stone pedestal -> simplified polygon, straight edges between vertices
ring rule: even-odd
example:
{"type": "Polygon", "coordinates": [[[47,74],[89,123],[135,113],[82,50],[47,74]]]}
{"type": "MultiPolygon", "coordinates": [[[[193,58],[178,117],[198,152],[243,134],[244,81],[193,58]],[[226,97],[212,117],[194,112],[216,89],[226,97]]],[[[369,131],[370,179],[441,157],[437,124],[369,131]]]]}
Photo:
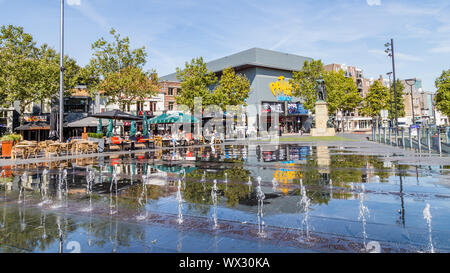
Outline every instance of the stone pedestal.
{"type": "Polygon", "coordinates": [[[315,128],[311,129],[311,135],[314,136],[335,136],[335,132],[334,128],[327,128],[327,122],[329,118],[328,114],[328,110],[327,103],[322,101],[315,103],[315,128]]]}

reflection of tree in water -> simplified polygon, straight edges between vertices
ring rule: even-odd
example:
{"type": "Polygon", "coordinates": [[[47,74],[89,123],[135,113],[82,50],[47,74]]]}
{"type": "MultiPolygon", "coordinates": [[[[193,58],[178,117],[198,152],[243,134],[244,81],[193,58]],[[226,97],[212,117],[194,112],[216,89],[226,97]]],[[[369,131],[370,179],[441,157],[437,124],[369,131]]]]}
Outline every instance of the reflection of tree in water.
{"type": "MultiPolygon", "coordinates": [[[[11,207],[6,210],[5,214],[5,223],[4,227],[0,228],[0,246],[11,246],[15,248],[27,250],[33,250],[35,249],[43,251],[49,248],[53,244],[59,241],[59,234],[57,224],[57,216],[53,214],[40,214],[29,211],[22,211],[22,215],[25,214],[26,218],[25,220],[27,224],[21,226],[21,216],[18,210],[25,210],[27,209],[16,207],[11,207]],[[36,227],[36,223],[40,223],[40,225],[36,227]]],[[[67,221],[63,220],[59,222],[64,235],[75,230],[73,221],[67,218],[67,221]]]]}
{"type": "Polygon", "coordinates": [[[189,203],[190,208],[196,209],[203,214],[207,214],[209,210],[209,205],[212,205],[211,190],[213,186],[212,182],[215,178],[219,183],[217,184],[218,190],[218,201],[219,203],[222,196],[225,197],[226,205],[232,207],[239,203],[239,201],[249,195],[250,191],[248,187],[244,182],[248,180],[250,172],[241,166],[234,166],[226,170],[219,170],[215,172],[206,172],[205,177],[206,181],[205,186],[200,182],[204,174],[204,170],[198,169],[186,175],[186,188],[183,193],[183,199],[189,203]],[[222,183],[225,179],[225,172],[228,176],[228,186],[222,183]]]}
{"type": "MultiPolygon", "coordinates": [[[[310,155],[305,164],[301,164],[301,171],[303,179],[303,184],[308,188],[307,195],[311,200],[311,204],[327,204],[331,198],[330,183],[331,178],[333,188],[341,188],[341,190],[333,189],[333,199],[347,199],[353,197],[353,193],[343,189],[351,187],[350,183],[363,183],[367,182],[368,172],[372,172],[372,175],[380,177],[380,182],[387,182],[390,174],[389,172],[390,168],[385,168],[382,160],[374,156],[366,155],[347,155],[340,154],[336,155],[330,155],[330,162],[325,171],[321,171],[317,158],[310,155]]],[[[295,190],[290,194],[295,195],[300,195],[299,190],[295,190]]],[[[299,176],[294,181],[295,184],[300,184],[299,176]]]]}
{"type": "MultiPolygon", "coordinates": [[[[57,245],[59,241],[59,234],[57,222],[57,214],[33,211],[26,211],[26,221],[27,225],[23,228],[21,222],[19,210],[23,208],[13,207],[9,207],[6,211],[5,219],[6,219],[4,227],[0,227],[0,246],[10,246],[18,249],[29,250],[38,250],[42,251],[49,250],[57,252],[57,245]],[[52,246],[55,248],[48,249],[52,246]]],[[[129,247],[131,243],[140,240],[144,240],[145,233],[143,228],[138,225],[129,225],[121,223],[117,224],[114,218],[102,221],[96,220],[93,224],[88,221],[79,221],[75,224],[76,220],[66,216],[60,218],[60,226],[65,238],[78,228],[82,228],[88,233],[91,238],[94,237],[90,245],[94,245],[98,247],[103,247],[109,243],[111,238],[118,246],[129,247]]],[[[66,251],[66,241],[64,241],[64,251],[66,251]]],[[[5,252],[9,249],[1,249],[5,252]]]]}

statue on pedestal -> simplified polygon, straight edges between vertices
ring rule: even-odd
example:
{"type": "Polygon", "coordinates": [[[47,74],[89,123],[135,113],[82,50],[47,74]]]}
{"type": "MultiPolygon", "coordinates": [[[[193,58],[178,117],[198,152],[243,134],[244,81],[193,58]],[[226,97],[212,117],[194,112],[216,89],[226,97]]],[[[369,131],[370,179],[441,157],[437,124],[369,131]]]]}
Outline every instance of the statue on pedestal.
{"type": "Polygon", "coordinates": [[[321,77],[320,79],[316,81],[316,89],[317,101],[326,101],[326,87],[323,79],[321,77]]]}
{"type": "Polygon", "coordinates": [[[331,126],[329,119],[330,119],[328,111],[328,107],[326,101],[327,96],[326,91],[325,81],[321,78],[316,81],[316,96],[317,100],[315,104],[315,127],[311,131],[311,136],[334,136],[335,132],[333,126],[331,126]]]}

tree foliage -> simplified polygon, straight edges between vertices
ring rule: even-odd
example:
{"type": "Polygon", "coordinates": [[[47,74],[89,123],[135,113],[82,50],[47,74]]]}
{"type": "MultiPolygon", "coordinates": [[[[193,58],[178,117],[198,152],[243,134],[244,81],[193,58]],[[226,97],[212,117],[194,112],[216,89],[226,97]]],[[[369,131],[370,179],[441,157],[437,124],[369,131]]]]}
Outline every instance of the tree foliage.
{"type": "MultiPolygon", "coordinates": [[[[0,28],[0,64],[0,95],[2,99],[0,105],[5,106],[9,106],[16,101],[19,101],[22,116],[27,106],[34,102],[44,101],[56,95],[59,89],[59,74],[60,70],[59,66],[59,54],[54,50],[44,43],[40,48],[36,45],[31,34],[25,33],[22,27],[7,25],[0,28]]],[[[78,83],[80,68],[73,59],[65,56],[64,61],[65,72],[64,77],[64,90],[71,89],[78,83]]]]}
{"type": "Polygon", "coordinates": [[[358,91],[357,87],[353,79],[345,76],[345,72],[341,70],[337,72],[333,71],[326,71],[323,76],[326,87],[327,93],[327,100],[329,112],[332,113],[340,111],[353,111],[361,104],[362,98],[358,91]]]}
{"type": "Polygon", "coordinates": [[[322,77],[324,72],[322,60],[313,60],[309,62],[307,61],[304,62],[303,67],[300,71],[294,71],[292,78],[290,81],[294,88],[293,96],[299,97],[304,100],[303,104],[305,108],[314,112],[314,108],[316,100],[316,81],[322,77]]]}
{"type": "Polygon", "coordinates": [[[156,93],[159,87],[156,74],[144,73],[141,68],[129,66],[118,72],[112,72],[108,74],[104,80],[100,83],[98,87],[102,92],[102,96],[108,97],[108,103],[131,103],[137,101],[139,101],[152,96],[156,93]]]}
{"type": "Polygon", "coordinates": [[[440,77],[436,79],[435,84],[437,91],[435,98],[436,105],[437,109],[447,116],[450,116],[450,68],[449,70],[443,71],[440,77]]]}
{"type": "Polygon", "coordinates": [[[370,87],[366,96],[363,101],[363,106],[360,112],[364,115],[372,117],[380,117],[380,110],[387,110],[387,105],[389,101],[389,92],[388,88],[383,85],[380,81],[375,81],[370,87]]]}
{"type": "MultiPolygon", "coordinates": [[[[404,84],[399,80],[398,79],[396,83],[397,99],[397,111],[398,117],[403,117],[405,116],[405,112],[404,97],[405,91],[404,93],[405,88],[404,84]]],[[[389,119],[394,119],[395,117],[395,96],[394,87],[395,86],[391,85],[389,91],[390,91],[390,95],[389,99],[387,103],[387,107],[389,108],[389,119]],[[393,111],[391,114],[390,107],[390,103],[392,103],[392,107],[393,111]]]]}
{"type": "Polygon", "coordinates": [[[129,37],[121,38],[120,34],[117,33],[115,29],[111,29],[110,33],[113,37],[113,41],[108,41],[102,37],[92,44],[92,50],[94,50],[93,57],[86,69],[95,76],[105,80],[109,73],[113,73],[121,71],[121,70],[130,66],[133,67],[141,68],[145,65],[147,54],[144,47],[138,48],[131,50],[129,37]]]}
{"type": "Polygon", "coordinates": [[[212,100],[214,104],[219,106],[225,111],[227,106],[230,105],[236,106],[237,105],[245,105],[245,100],[248,96],[250,89],[250,83],[248,79],[243,75],[239,74],[235,74],[235,71],[230,67],[225,69],[224,69],[218,85],[214,90],[212,94],[212,100]]]}
{"type": "Polygon", "coordinates": [[[146,72],[142,69],[146,62],[147,54],[144,47],[133,49],[130,48],[130,42],[129,37],[122,38],[120,34],[114,29],[111,29],[110,33],[112,37],[112,41],[108,41],[102,37],[92,44],[92,49],[94,50],[93,57],[88,65],[81,70],[82,80],[88,87],[89,91],[92,96],[99,94],[104,97],[108,97],[108,104],[121,102],[124,103],[130,103],[150,97],[156,93],[159,87],[156,75],[153,71],[146,72]]]}
{"type": "Polygon", "coordinates": [[[250,90],[250,84],[248,80],[244,75],[236,74],[232,68],[227,68],[222,71],[222,75],[219,82],[214,72],[208,70],[202,57],[192,59],[190,63],[186,62],[184,69],[177,68],[177,79],[181,81],[181,92],[177,94],[176,99],[177,104],[181,105],[185,105],[189,107],[191,111],[194,109],[194,99],[198,97],[202,98],[202,103],[203,107],[210,105],[216,105],[225,110],[227,105],[239,105],[244,104],[250,90]]]}

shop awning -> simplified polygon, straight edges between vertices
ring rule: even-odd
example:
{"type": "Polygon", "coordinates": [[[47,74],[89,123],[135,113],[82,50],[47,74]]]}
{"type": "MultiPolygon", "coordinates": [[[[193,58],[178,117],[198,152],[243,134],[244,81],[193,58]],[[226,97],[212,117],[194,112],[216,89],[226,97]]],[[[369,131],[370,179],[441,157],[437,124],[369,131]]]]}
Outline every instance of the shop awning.
{"type": "Polygon", "coordinates": [[[49,123],[41,122],[32,122],[15,128],[16,131],[24,131],[41,130],[50,130],[50,125],[49,123]]]}

